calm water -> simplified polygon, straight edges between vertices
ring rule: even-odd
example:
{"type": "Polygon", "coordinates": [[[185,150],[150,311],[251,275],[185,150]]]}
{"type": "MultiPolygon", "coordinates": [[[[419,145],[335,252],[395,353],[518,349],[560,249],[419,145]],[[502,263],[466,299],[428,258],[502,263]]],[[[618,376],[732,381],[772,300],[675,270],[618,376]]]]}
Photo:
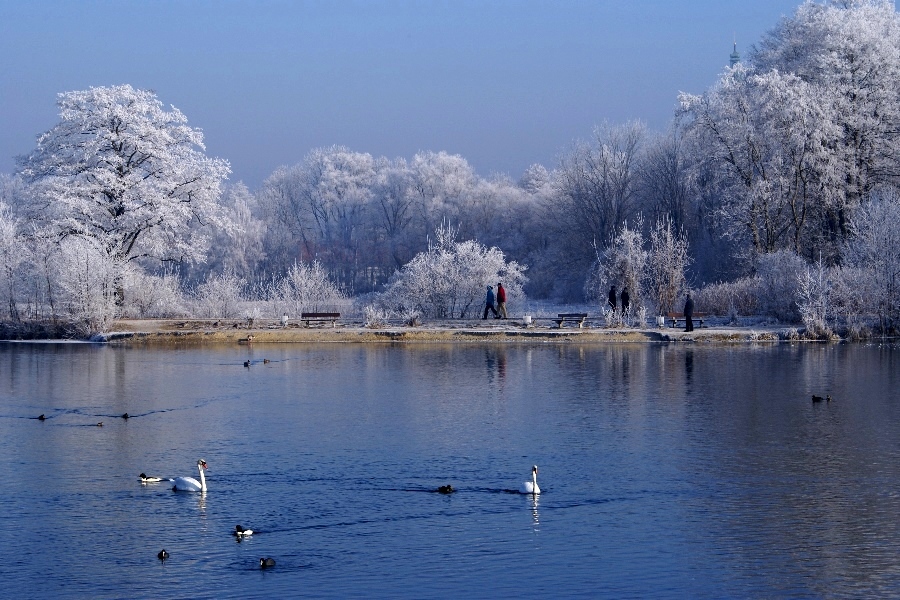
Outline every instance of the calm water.
{"type": "Polygon", "coordinates": [[[178,350],[132,349],[76,344],[0,344],[0,513],[3,517],[0,569],[4,588],[20,598],[295,597],[328,598],[548,597],[619,598],[898,597],[900,588],[900,352],[891,346],[775,345],[716,347],[681,345],[259,345],[178,350]],[[203,457],[209,465],[207,494],[174,493],[166,483],[141,485],[138,473],[197,477],[196,460],[203,457]],[[534,464],[544,493],[537,499],[516,492],[534,464]],[[259,532],[240,544],[229,534],[237,523],[259,532]],[[431,492],[444,483],[459,489],[450,497],[431,492]],[[834,403],[812,404],[812,394],[832,394],[834,403]],[[259,570],[261,556],[275,557],[275,569],[259,570]],[[164,564],[155,557],[163,547],[172,555],[164,564]]]}

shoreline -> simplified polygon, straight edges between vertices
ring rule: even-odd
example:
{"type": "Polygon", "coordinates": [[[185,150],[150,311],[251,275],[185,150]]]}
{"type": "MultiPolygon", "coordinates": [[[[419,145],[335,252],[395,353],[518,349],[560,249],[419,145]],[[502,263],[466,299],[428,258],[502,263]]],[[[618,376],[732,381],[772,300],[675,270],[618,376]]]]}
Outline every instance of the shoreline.
{"type": "Polygon", "coordinates": [[[325,325],[305,327],[294,324],[284,327],[273,322],[248,327],[245,321],[223,323],[219,321],[161,319],[157,320],[118,320],[110,332],[96,335],[90,341],[127,346],[150,345],[177,345],[303,343],[515,343],[542,342],[581,343],[728,343],[794,341],[816,341],[789,337],[795,328],[766,326],[757,328],[719,326],[698,328],[691,332],[673,328],[647,328],[563,327],[535,325],[526,326],[519,321],[511,320],[501,323],[482,324],[478,321],[443,321],[416,326],[390,325],[379,328],[366,328],[362,323],[346,322],[335,326],[325,325]]]}

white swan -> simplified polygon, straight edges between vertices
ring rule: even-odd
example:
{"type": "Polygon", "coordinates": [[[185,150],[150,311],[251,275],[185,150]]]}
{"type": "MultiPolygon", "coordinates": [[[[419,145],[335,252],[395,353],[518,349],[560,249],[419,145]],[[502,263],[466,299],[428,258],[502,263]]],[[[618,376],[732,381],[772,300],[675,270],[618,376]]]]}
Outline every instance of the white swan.
{"type": "Polygon", "coordinates": [[[541,491],[537,483],[536,477],[537,477],[538,468],[535,464],[532,468],[532,477],[531,481],[527,481],[523,483],[522,488],[522,493],[529,494],[540,494],[541,491]]]}
{"type": "Polygon", "coordinates": [[[204,471],[207,467],[206,461],[200,458],[197,463],[200,479],[199,483],[196,479],[189,477],[178,477],[174,479],[173,491],[179,491],[206,492],[207,488],[205,480],[204,471]]]}

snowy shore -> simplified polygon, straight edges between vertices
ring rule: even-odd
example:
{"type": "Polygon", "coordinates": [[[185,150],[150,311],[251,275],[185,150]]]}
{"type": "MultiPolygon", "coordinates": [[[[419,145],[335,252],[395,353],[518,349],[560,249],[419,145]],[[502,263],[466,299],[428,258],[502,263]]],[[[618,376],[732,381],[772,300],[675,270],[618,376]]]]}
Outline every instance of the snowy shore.
{"type": "Polygon", "coordinates": [[[367,328],[362,322],[344,321],[333,327],[329,324],[307,327],[294,323],[286,327],[273,322],[258,323],[249,328],[246,322],[190,320],[123,320],[116,323],[110,332],[98,335],[94,340],[124,345],[165,344],[185,345],[225,343],[246,344],[332,342],[358,343],[413,342],[575,342],[582,343],[605,342],[682,342],[725,343],[760,341],[776,341],[793,339],[796,329],[766,326],[756,327],[737,327],[715,326],[698,328],[691,332],[673,328],[609,328],[588,324],[583,328],[567,326],[560,329],[553,322],[527,325],[520,321],[511,319],[507,321],[457,320],[427,322],[419,326],[389,325],[379,328],[367,328]]]}

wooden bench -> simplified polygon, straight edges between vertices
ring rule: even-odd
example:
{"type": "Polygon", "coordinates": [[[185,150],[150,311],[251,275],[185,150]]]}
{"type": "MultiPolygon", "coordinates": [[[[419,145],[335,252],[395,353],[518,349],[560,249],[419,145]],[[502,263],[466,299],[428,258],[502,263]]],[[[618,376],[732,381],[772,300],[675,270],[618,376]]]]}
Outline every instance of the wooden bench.
{"type": "MultiPolygon", "coordinates": [[[[667,313],[666,320],[670,327],[675,328],[686,325],[684,313],[679,313],[671,312],[667,313]]],[[[697,327],[702,327],[706,313],[701,313],[695,312],[692,317],[692,320],[697,327]]]]}
{"type": "Polygon", "coordinates": [[[557,317],[553,319],[557,324],[559,328],[563,328],[563,323],[577,323],[579,328],[582,328],[584,322],[588,315],[587,313],[558,313],[557,317]]]}
{"type": "Polygon", "coordinates": [[[335,327],[335,322],[340,318],[341,314],[337,313],[302,312],[301,315],[300,320],[305,323],[305,327],[310,327],[310,322],[326,322],[330,320],[332,327],[335,327]]]}

